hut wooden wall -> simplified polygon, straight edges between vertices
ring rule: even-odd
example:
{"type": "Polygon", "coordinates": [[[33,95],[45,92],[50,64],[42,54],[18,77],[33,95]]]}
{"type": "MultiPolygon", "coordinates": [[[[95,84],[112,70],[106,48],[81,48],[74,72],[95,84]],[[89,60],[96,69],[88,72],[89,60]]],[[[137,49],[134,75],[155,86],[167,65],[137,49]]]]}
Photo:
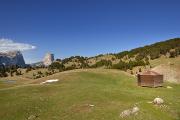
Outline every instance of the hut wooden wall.
{"type": "Polygon", "coordinates": [[[139,82],[140,82],[139,85],[142,86],[149,86],[153,87],[154,85],[153,76],[147,75],[140,75],[139,78],[140,79],[139,82]]]}
{"type": "Polygon", "coordinates": [[[154,87],[162,86],[163,80],[163,75],[158,75],[154,76],[154,87]]]}
{"type": "Polygon", "coordinates": [[[163,75],[140,75],[136,76],[138,77],[138,85],[141,86],[155,87],[162,86],[163,80],[163,75]]]}

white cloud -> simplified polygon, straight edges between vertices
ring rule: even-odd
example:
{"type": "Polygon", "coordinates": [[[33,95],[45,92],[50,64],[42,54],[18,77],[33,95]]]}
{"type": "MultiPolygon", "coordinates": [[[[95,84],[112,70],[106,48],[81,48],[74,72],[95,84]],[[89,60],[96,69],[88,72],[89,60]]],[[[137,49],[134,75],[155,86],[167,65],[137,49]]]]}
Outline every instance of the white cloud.
{"type": "Polygon", "coordinates": [[[4,39],[0,39],[0,52],[16,51],[24,51],[31,50],[36,48],[37,47],[29,44],[21,43],[17,43],[10,39],[6,39],[2,38],[4,39]]]}

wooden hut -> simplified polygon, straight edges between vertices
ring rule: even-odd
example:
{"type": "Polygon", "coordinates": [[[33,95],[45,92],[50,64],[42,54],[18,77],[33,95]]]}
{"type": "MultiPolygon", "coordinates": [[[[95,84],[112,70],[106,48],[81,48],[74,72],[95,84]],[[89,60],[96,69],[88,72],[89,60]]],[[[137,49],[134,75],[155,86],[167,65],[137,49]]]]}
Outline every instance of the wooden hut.
{"type": "Polygon", "coordinates": [[[163,86],[162,83],[163,85],[163,75],[153,71],[148,71],[141,73],[137,75],[138,82],[138,86],[152,87],[156,87],[163,86]]]}

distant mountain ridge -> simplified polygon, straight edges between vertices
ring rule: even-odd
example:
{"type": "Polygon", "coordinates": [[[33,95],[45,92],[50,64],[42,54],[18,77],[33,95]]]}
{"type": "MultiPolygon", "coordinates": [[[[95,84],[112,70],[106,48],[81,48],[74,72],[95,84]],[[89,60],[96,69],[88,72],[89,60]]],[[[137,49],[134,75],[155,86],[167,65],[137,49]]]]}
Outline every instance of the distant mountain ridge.
{"type": "Polygon", "coordinates": [[[31,63],[30,66],[35,67],[40,66],[44,66],[44,65],[43,61],[39,61],[41,62],[31,63]]]}
{"type": "Polygon", "coordinates": [[[17,65],[21,67],[24,67],[25,66],[25,62],[22,54],[20,51],[11,51],[9,52],[0,52],[0,64],[2,65],[9,66],[13,65],[17,65]]]}

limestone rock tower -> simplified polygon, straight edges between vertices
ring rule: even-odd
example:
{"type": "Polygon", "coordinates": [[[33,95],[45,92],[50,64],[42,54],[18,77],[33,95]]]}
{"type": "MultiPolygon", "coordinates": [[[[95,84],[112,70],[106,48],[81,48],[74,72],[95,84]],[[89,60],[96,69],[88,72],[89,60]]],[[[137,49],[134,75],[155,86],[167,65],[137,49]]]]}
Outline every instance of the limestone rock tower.
{"type": "Polygon", "coordinates": [[[47,53],[44,58],[43,60],[43,64],[46,66],[52,65],[51,64],[54,60],[54,54],[48,53],[47,53]]]}

